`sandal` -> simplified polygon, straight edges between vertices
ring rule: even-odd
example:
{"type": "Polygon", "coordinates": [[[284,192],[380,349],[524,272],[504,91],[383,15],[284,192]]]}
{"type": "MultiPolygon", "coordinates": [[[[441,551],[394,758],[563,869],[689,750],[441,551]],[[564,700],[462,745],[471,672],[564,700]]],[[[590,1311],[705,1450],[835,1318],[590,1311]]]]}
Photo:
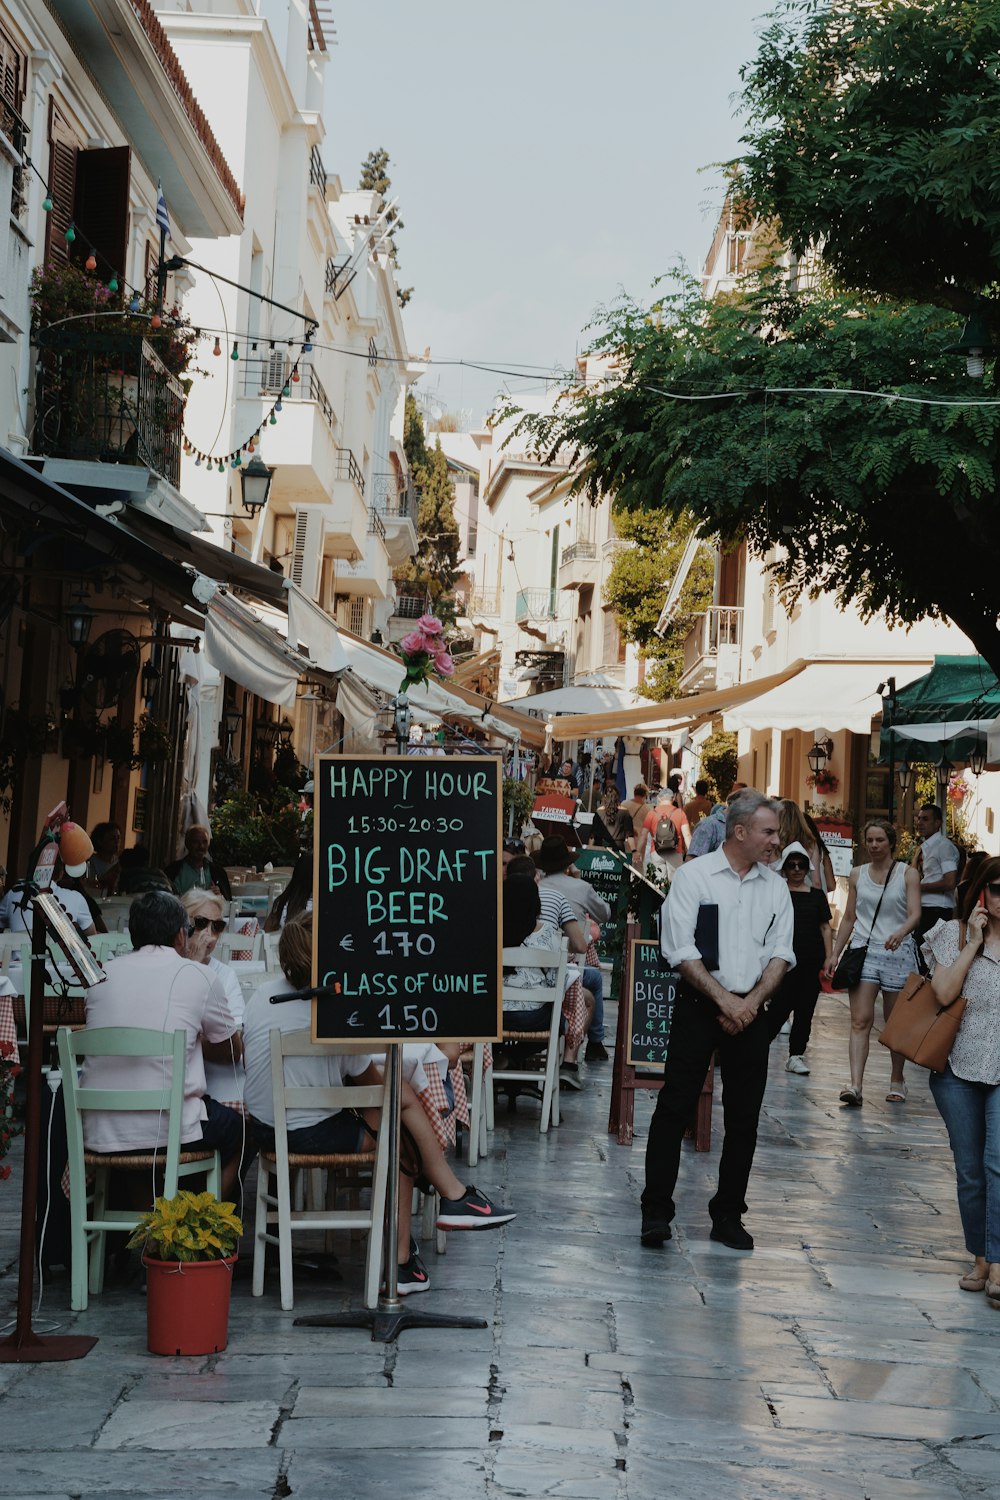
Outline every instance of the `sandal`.
{"type": "Polygon", "coordinates": [[[985,1284],[985,1291],[993,1306],[1000,1309],[1000,1265],[994,1263],[990,1265],[988,1278],[985,1284]]]}
{"type": "Polygon", "coordinates": [[[984,1291],[989,1281],[989,1268],[982,1275],[975,1264],[970,1271],[960,1278],[958,1285],[964,1291],[978,1293],[984,1291]]]}
{"type": "Polygon", "coordinates": [[[889,1091],[886,1096],[886,1102],[899,1103],[905,1102],[907,1098],[907,1085],[903,1080],[898,1083],[891,1082],[889,1091]]]}
{"type": "Polygon", "coordinates": [[[863,1102],[863,1098],[861,1089],[853,1086],[849,1086],[842,1089],[839,1096],[840,1102],[846,1105],[854,1107],[860,1107],[863,1102]]]}

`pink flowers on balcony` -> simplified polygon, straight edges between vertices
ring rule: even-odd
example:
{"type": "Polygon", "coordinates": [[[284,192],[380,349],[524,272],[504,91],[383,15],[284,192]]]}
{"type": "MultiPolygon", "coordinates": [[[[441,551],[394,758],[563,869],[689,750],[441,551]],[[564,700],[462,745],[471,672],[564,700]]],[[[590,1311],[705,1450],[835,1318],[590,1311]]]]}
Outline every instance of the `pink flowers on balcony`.
{"type": "Polygon", "coordinates": [[[454,671],[454,663],[444,641],[442,622],[433,615],[425,614],[417,620],[415,628],[402,639],[400,646],[406,673],[400,687],[401,692],[406,691],[409,686],[429,682],[431,676],[450,677],[454,671]]]}

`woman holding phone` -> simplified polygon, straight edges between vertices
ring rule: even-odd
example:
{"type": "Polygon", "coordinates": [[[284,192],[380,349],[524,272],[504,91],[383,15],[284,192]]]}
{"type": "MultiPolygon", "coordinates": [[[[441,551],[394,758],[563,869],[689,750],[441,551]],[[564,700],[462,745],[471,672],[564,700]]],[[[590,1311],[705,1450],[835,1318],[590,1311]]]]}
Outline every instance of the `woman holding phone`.
{"type": "Polygon", "coordinates": [[[956,1168],[958,1201],[967,1250],[974,1258],[974,1264],[958,1283],[963,1290],[987,1293],[992,1305],[1000,1311],[1000,858],[991,857],[981,862],[960,901],[957,919],[939,921],[925,935],[922,950],[930,969],[934,995],[945,1004],[964,994],[967,1003],[945,1071],[930,1074],[930,1090],[946,1125],[956,1168]]]}
{"type": "MultiPolygon", "coordinates": [[[[864,1071],[868,1057],[877,993],[882,990],[884,1014],[887,1020],[897,997],[916,963],[912,933],[920,921],[920,879],[917,870],[896,863],[893,857],[896,840],[896,829],[884,819],[873,819],[864,825],[863,836],[870,863],[855,867],[851,874],[847,907],[837,934],[834,950],[823,971],[831,979],[846,948],[866,948],[860,981],[849,990],[851,1025],[849,1052],[851,1083],[840,1092],[840,1101],[847,1106],[861,1106],[864,1071]]],[[[903,1103],[908,1095],[903,1075],[904,1058],[892,1052],[890,1086],[886,1098],[889,1103],[903,1103]]]]}

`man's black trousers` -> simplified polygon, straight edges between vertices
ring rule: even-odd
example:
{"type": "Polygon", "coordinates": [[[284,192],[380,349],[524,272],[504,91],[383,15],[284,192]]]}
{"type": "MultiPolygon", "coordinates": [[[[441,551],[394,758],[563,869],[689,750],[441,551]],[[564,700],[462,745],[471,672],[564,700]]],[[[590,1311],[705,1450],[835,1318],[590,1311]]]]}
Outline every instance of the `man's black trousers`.
{"type": "Polygon", "coordinates": [[[756,1145],[759,1114],[766,1086],[769,1038],[763,1009],[746,1030],[732,1037],[720,1027],[716,1005],[684,986],[677,997],[672,1021],[664,1078],[650,1126],[646,1157],[646,1184],[642,1197],[643,1217],[672,1221],[675,1214],[674,1194],[684,1131],[692,1120],[711,1057],[718,1048],[723,1089],[724,1139],[720,1162],[718,1192],[708,1207],[713,1220],[741,1216],[746,1210],[746,1191],[756,1145]]]}

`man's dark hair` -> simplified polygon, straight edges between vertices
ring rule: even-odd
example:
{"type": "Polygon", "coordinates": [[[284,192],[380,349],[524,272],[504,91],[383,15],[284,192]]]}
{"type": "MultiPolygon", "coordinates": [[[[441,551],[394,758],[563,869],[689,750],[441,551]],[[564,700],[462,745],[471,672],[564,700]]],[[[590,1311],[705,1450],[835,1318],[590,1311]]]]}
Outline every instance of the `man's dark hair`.
{"type": "Polygon", "coordinates": [[[695,787],[695,794],[703,797],[708,795],[709,785],[707,780],[696,780],[695,787]]]}
{"type": "Polygon", "coordinates": [[[922,805],[922,810],[931,812],[937,821],[943,822],[943,813],[941,808],[935,804],[929,802],[922,805]]]}
{"type": "Polygon", "coordinates": [[[672,773],[668,778],[667,784],[669,789],[675,792],[679,790],[683,779],[681,775],[677,773],[672,773]]]}
{"type": "Polygon", "coordinates": [[[160,891],[149,891],[135,898],[129,909],[129,932],[135,951],[146,945],[172,947],[179,931],[188,927],[188,916],[179,899],[171,893],[160,891]]]}

